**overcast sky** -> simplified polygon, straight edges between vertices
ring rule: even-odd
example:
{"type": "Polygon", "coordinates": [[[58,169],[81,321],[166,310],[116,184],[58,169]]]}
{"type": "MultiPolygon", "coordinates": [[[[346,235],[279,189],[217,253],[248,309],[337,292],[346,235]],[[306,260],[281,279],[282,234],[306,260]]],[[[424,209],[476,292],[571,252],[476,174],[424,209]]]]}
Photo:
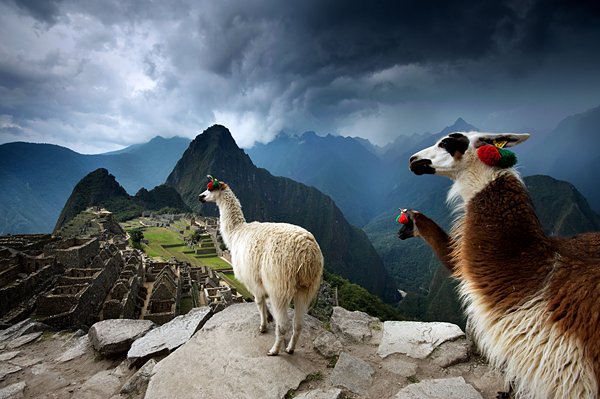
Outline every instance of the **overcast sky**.
{"type": "Polygon", "coordinates": [[[481,128],[493,131],[547,131],[564,117],[600,105],[600,7],[598,1],[502,0],[468,2],[453,0],[435,2],[319,0],[287,1],[274,0],[138,1],[116,0],[89,1],[73,0],[0,0],[0,143],[15,141],[47,142],[66,146],[80,152],[94,153],[117,149],[161,135],[167,137],[178,135],[192,138],[216,122],[228,127],[241,147],[250,147],[256,141],[267,142],[281,131],[296,133],[307,131],[365,137],[377,144],[385,144],[399,135],[438,131],[460,117],[481,128]]]}

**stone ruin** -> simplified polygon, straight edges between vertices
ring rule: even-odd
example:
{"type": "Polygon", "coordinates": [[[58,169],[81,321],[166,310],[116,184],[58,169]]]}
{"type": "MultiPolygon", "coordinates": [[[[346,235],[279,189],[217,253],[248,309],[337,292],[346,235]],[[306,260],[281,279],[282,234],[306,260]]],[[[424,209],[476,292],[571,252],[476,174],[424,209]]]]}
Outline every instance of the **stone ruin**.
{"type": "MultiPolygon", "coordinates": [[[[217,312],[232,303],[244,300],[233,287],[229,287],[210,267],[193,267],[189,264],[172,259],[167,262],[152,260],[140,251],[130,248],[121,228],[115,228],[111,214],[105,210],[90,208],[78,215],[78,221],[70,224],[68,229],[60,231],[64,237],[52,236],[48,234],[30,235],[0,236],[0,327],[13,324],[31,315],[40,321],[58,328],[84,328],[100,320],[116,318],[134,319],[143,318],[162,324],[195,307],[207,305],[217,312]],[[94,232],[89,236],[69,236],[68,230],[94,232]]],[[[159,215],[164,222],[173,222],[184,215],[159,215]]],[[[214,219],[202,219],[207,227],[214,219]]]]}
{"type": "Polygon", "coordinates": [[[58,262],[55,256],[46,256],[43,251],[44,246],[54,241],[49,235],[20,236],[6,236],[0,237],[0,316],[1,324],[8,324],[21,319],[31,312],[35,304],[36,296],[50,288],[58,275],[64,271],[64,266],[58,262]]]}
{"type": "Polygon", "coordinates": [[[147,269],[147,281],[153,282],[151,291],[144,319],[151,320],[158,324],[163,324],[171,320],[179,314],[179,308],[182,286],[182,281],[179,277],[181,263],[175,262],[170,263],[160,262],[152,262],[147,269]]]}
{"type": "Polygon", "coordinates": [[[147,291],[143,284],[145,276],[144,259],[139,250],[128,250],[121,253],[125,260],[124,265],[116,282],[103,305],[101,315],[102,319],[115,319],[119,318],[128,319],[135,319],[139,318],[147,295],[147,291]]]}
{"type": "Polygon", "coordinates": [[[108,293],[116,282],[124,262],[121,254],[115,246],[104,242],[102,248],[98,244],[97,239],[94,238],[83,244],[72,247],[70,251],[66,248],[59,248],[57,253],[66,261],[64,275],[59,278],[56,286],[48,293],[39,297],[37,301],[35,313],[39,320],[47,324],[61,328],[68,328],[74,326],[88,326],[99,320],[98,313],[108,293]],[[85,259],[90,253],[90,248],[97,248],[96,255],[89,259],[85,259]],[[75,261],[81,259],[81,264],[75,261]],[[95,245],[90,244],[95,241],[95,245]]]}
{"type": "Polygon", "coordinates": [[[197,283],[200,294],[202,296],[201,303],[211,307],[215,313],[233,303],[243,302],[243,297],[237,293],[236,287],[231,287],[220,278],[219,274],[209,267],[203,266],[198,267],[192,267],[190,270],[190,278],[197,283]]]}

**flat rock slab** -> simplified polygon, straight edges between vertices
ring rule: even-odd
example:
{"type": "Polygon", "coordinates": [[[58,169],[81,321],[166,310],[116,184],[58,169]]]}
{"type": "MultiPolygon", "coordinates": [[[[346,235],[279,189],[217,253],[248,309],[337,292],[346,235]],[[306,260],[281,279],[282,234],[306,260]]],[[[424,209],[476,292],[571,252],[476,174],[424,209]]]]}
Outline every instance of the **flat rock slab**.
{"type": "Polygon", "coordinates": [[[334,334],[328,331],[324,331],[324,332],[317,336],[313,342],[314,347],[320,354],[327,358],[339,355],[343,351],[343,347],[341,342],[337,338],[334,334]]]}
{"type": "Polygon", "coordinates": [[[92,351],[92,346],[88,334],[72,340],[72,346],[64,352],[56,360],[57,362],[62,363],[72,360],[92,351]]]}
{"type": "Polygon", "coordinates": [[[7,346],[8,349],[15,349],[37,340],[39,337],[43,335],[43,331],[38,331],[40,332],[36,332],[23,335],[10,341],[7,346]]]}
{"type": "Polygon", "coordinates": [[[12,399],[23,398],[23,392],[26,386],[26,382],[20,382],[18,383],[12,384],[0,389],[0,399],[12,399]]]}
{"type": "Polygon", "coordinates": [[[399,321],[385,321],[384,326],[383,336],[377,351],[378,355],[384,358],[394,353],[401,353],[417,359],[423,359],[430,355],[438,346],[447,341],[451,341],[464,336],[464,332],[457,325],[443,322],[421,322],[399,321]]]}
{"type": "Polygon", "coordinates": [[[93,325],[88,332],[89,337],[93,347],[102,354],[107,356],[120,354],[128,351],[132,343],[156,326],[152,321],[146,320],[111,319],[98,322],[93,325]]]}
{"type": "Polygon", "coordinates": [[[132,376],[128,379],[126,383],[121,387],[120,394],[128,394],[141,391],[148,382],[153,374],[153,370],[157,363],[154,359],[150,359],[132,376]]]}
{"type": "Polygon", "coordinates": [[[49,326],[43,323],[29,319],[26,319],[6,329],[0,331],[0,341],[9,341],[24,335],[36,332],[49,330],[51,328],[49,326]]]}
{"type": "Polygon", "coordinates": [[[388,356],[382,363],[382,367],[387,370],[402,377],[408,377],[416,375],[418,367],[416,363],[407,362],[401,359],[394,359],[388,356]]]}
{"type": "Polygon", "coordinates": [[[466,362],[469,360],[468,345],[466,338],[460,338],[455,341],[446,342],[442,344],[436,352],[431,355],[431,359],[433,363],[443,368],[449,367],[457,364],[466,362]]]}
{"type": "Polygon", "coordinates": [[[341,307],[334,307],[330,321],[332,330],[336,335],[349,342],[356,342],[360,343],[369,341],[372,336],[371,326],[376,323],[380,323],[379,319],[373,317],[363,312],[357,311],[349,311],[341,307]]]}
{"type": "Polygon", "coordinates": [[[461,377],[443,379],[427,380],[414,384],[409,385],[398,392],[393,399],[484,399],[477,391],[461,377]]]}
{"type": "Polygon", "coordinates": [[[291,389],[295,389],[314,369],[314,365],[307,356],[313,349],[308,327],[303,331],[294,355],[282,354],[272,357],[266,355],[274,341],[273,324],[270,324],[268,332],[262,335],[258,332],[260,321],[257,308],[253,302],[232,305],[215,315],[186,343],[156,365],[146,392],[146,399],[176,398],[181,399],[214,398],[282,398],[291,389]]]}
{"type": "Polygon", "coordinates": [[[21,354],[21,351],[14,351],[10,352],[0,353],[0,361],[7,361],[12,359],[21,354]]]}
{"type": "Polygon", "coordinates": [[[340,396],[342,391],[338,388],[334,388],[326,390],[319,389],[313,390],[299,395],[294,397],[296,399],[338,399],[340,396]]]}
{"type": "Polygon", "coordinates": [[[150,357],[161,354],[167,354],[187,342],[206,322],[212,315],[211,307],[203,306],[205,307],[195,308],[185,315],[178,316],[169,322],[149,332],[145,335],[134,342],[128,352],[127,357],[131,364],[141,365],[150,357]]]}
{"type": "Polygon", "coordinates": [[[331,375],[331,384],[335,386],[341,386],[357,394],[364,396],[372,384],[372,376],[374,372],[373,368],[368,363],[361,359],[352,356],[345,352],[342,352],[331,375]]]}
{"type": "Polygon", "coordinates": [[[6,376],[10,374],[12,374],[22,370],[22,367],[9,363],[4,362],[0,362],[0,380],[1,380],[6,376]]]}

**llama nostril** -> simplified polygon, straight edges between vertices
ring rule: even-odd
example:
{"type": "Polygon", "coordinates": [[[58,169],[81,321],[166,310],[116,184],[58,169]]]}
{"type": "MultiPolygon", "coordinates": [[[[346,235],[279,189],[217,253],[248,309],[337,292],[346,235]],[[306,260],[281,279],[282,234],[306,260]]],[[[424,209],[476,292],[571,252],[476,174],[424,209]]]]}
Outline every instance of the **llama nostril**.
{"type": "Polygon", "coordinates": [[[416,160],[417,160],[418,157],[414,155],[410,157],[409,162],[411,163],[416,160]]]}

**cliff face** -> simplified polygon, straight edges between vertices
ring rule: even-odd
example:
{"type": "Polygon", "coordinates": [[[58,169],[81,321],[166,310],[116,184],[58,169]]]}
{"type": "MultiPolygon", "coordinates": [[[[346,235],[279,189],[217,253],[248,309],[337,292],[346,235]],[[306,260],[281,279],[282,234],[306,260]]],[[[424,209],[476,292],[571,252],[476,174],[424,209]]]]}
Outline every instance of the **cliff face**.
{"type": "Polygon", "coordinates": [[[218,215],[218,210],[214,204],[201,205],[198,200],[198,194],[205,190],[207,181],[206,175],[210,174],[227,183],[240,199],[246,219],[250,221],[261,221],[284,222],[300,225],[313,233],[321,246],[325,259],[326,269],[361,285],[389,302],[397,300],[395,288],[383,266],[381,260],[363,231],[350,225],[332,199],[316,189],[283,177],[275,177],[264,169],[257,168],[246,154],[236,144],[229,131],[223,126],[215,125],[205,131],[192,142],[168,178],[166,184],[175,188],[181,195],[186,204],[194,210],[207,215],[218,215]]]}
{"type": "Polygon", "coordinates": [[[130,202],[130,198],[125,190],[106,169],[100,168],[90,173],[77,183],[61,212],[55,227],[54,232],[58,230],[78,214],[90,206],[104,206],[110,202],[114,203],[112,211],[115,212],[133,206],[130,202]],[[119,203],[119,207],[114,207],[117,203],[119,203]]]}

